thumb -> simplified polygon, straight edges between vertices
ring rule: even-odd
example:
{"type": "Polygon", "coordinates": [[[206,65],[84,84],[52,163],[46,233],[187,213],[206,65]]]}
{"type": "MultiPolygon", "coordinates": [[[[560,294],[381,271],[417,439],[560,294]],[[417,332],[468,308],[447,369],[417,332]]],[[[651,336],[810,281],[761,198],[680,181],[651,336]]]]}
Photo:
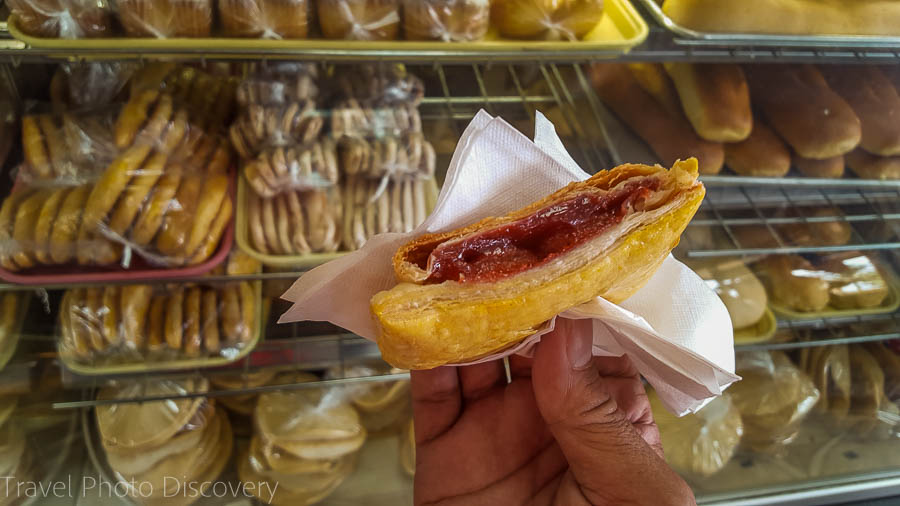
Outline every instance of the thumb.
{"type": "Polygon", "coordinates": [[[671,500],[676,504],[693,503],[689,488],[667,465],[634,428],[611,394],[592,359],[592,320],[571,320],[559,318],[554,331],[542,337],[535,353],[532,370],[533,387],[539,410],[567,460],[578,491],[591,504],[615,504],[635,502],[639,504],[664,504],[671,500]]]}

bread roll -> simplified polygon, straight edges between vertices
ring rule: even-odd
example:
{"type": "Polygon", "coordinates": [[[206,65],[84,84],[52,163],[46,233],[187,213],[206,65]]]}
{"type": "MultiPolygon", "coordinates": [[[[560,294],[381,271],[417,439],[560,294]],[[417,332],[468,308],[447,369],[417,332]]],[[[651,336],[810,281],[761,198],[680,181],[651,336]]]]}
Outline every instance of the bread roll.
{"type": "Polygon", "coordinates": [[[845,156],[843,155],[822,159],[812,159],[802,157],[794,153],[792,159],[793,163],[802,174],[808,177],[825,178],[839,178],[843,176],[845,169],[845,156]]]}
{"type": "Polygon", "coordinates": [[[757,120],[749,136],[741,142],[729,143],[724,143],[725,157],[725,162],[728,167],[739,175],[748,176],[782,177],[790,170],[791,162],[791,153],[781,139],[764,122],[757,120]]]}
{"type": "Polygon", "coordinates": [[[762,264],[768,276],[768,281],[773,299],[782,305],[793,310],[803,312],[813,312],[820,311],[828,305],[829,299],[829,284],[821,272],[817,271],[813,265],[803,257],[795,255],[775,255],[765,259],[762,264]]]}
{"type": "Polygon", "coordinates": [[[621,64],[595,64],[591,70],[591,76],[594,87],[605,104],[610,108],[649,145],[665,165],[672,165],[676,160],[697,157],[701,174],[715,174],[720,171],[724,161],[724,150],[721,144],[708,142],[697,136],[684,114],[674,115],[638,85],[628,68],[621,64]]]}
{"type": "Polygon", "coordinates": [[[868,179],[889,180],[900,179],[900,156],[880,156],[872,154],[862,149],[858,148],[845,155],[846,165],[859,177],[863,179],[868,179]]]}
{"type": "Polygon", "coordinates": [[[734,329],[741,329],[755,325],[764,315],[767,303],[767,297],[763,285],[741,260],[737,259],[698,262],[691,262],[690,266],[722,300],[728,310],[734,329]]]}
{"type": "Polygon", "coordinates": [[[405,38],[412,40],[472,41],[483,38],[489,28],[490,8],[490,0],[403,0],[405,38]]]}
{"type": "Polygon", "coordinates": [[[600,22],[603,12],[603,0],[494,0],[492,5],[491,19],[503,37],[523,39],[571,40],[581,39],[600,22]]]}
{"type": "Polygon", "coordinates": [[[744,140],[750,135],[753,124],[748,85],[741,67],[735,64],[697,64],[678,62],[664,65],[675,86],[687,117],[700,137],[713,142],[736,142],[744,140]]]}
{"type": "Polygon", "coordinates": [[[888,287],[877,267],[869,257],[859,252],[845,252],[825,256],[819,260],[818,267],[825,272],[833,275],[829,276],[830,284],[830,305],[839,309],[851,309],[876,307],[882,304],[888,293],[888,287]]]}
{"type": "Polygon", "coordinates": [[[857,146],[861,137],[860,120],[846,102],[830,88],[821,73],[812,65],[754,65],[746,67],[754,102],[762,109],[770,124],[801,157],[819,159],[831,158],[846,153],[857,146]]]}
{"type": "Polygon", "coordinates": [[[886,0],[758,0],[751,2],[739,2],[723,0],[665,0],[662,9],[672,20],[681,25],[696,30],[706,32],[817,35],[896,35],[900,20],[900,4],[894,1],[886,0]]]}
{"type": "Polygon", "coordinates": [[[862,131],[860,147],[873,154],[884,156],[900,155],[900,95],[886,75],[876,67],[871,65],[855,66],[822,65],[820,69],[831,87],[848,102],[860,119],[862,131]]]}

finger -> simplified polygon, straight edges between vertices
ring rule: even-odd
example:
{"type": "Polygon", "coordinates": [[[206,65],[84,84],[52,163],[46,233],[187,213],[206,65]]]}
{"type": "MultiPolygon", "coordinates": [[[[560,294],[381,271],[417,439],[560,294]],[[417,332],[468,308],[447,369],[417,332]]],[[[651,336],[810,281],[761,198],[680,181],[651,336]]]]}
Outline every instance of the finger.
{"type": "Polygon", "coordinates": [[[684,498],[683,504],[690,504],[690,489],[665,463],[630,423],[608,388],[607,381],[601,374],[592,356],[592,331],[590,321],[558,319],[554,331],[542,337],[535,354],[532,372],[532,381],[537,404],[554,437],[568,460],[573,477],[585,498],[591,503],[619,503],[622,498],[610,497],[610,491],[625,490],[632,492],[629,499],[638,504],[655,504],[660,497],[684,498]],[[654,476],[653,483],[647,483],[644,476],[654,476]],[[603,466],[602,462],[616,462],[615,466],[603,466]]]}
{"type": "Polygon", "coordinates": [[[459,375],[463,399],[469,401],[476,400],[489,392],[498,385],[505,384],[505,371],[501,359],[469,366],[459,367],[459,375]]]}
{"type": "Polygon", "coordinates": [[[459,380],[456,367],[441,367],[429,370],[411,371],[411,389],[415,434],[417,444],[423,444],[441,435],[453,426],[459,416],[462,404],[459,380]]]}
{"type": "Polygon", "coordinates": [[[515,355],[509,357],[510,371],[512,378],[530,378],[532,373],[532,367],[533,359],[515,355]]]}

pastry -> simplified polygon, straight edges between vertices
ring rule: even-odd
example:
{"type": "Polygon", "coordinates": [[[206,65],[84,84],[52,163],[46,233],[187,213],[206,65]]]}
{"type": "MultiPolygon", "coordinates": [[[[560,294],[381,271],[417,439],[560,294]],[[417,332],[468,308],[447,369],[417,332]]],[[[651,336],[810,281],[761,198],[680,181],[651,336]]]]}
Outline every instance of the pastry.
{"type": "Polygon", "coordinates": [[[685,113],[698,135],[705,140],[716,142],[736,142],[743,141],[750,135],[753,123],[748,85],[741,67],[735,64],[697,64],[676,62],[666,64],[665,68],[676,88],[685,113]]]}
{"type": "Polygon", "coordinates": [[[50,253],[50,242],[52,234],[52,228],[58,216],[63,203],[71,190],[70,188],[62,188],[54,190],[42,205],[38,219],[35,226],[33,248],[35,257],[37,261],[43,264],[48,264],[53,263],[50,253]]]}
{"type": "Polygon", "coordinates": [[[120,236],[124,236],[131,227],[135,217],[148,196],[165,170],[166,154],[156,152],[148,158],[145,164],[136,171],[136,175],[127,186],[112,211],[108,225],[110,230],[120,236]]]}
{"type": "Polygon", "coordinates": [[[133,37],[175,38],[180,37],[207,37],[211,34],[212,16],[212,0],[157,0],[153,1],[141,0],[119,0],[117,4],[120,20],[127,35],[133,37]]]}
{"type": "MultiPolygon", "coordinates": [[[[737,174],[745,176],[768,177],[781,177],[787,174],[791,166],[791,155],[790,151],[781,139],[764,122],[757,120],[754,124],[751,134],[743,141],[724,144],[725,164],[737,174]]],[[[816,160],[812,162],[820,163],[822,161],[816,160]]]]}
{"type": "Polygon", "coordinates": [[[399,285],[372,297],[371,308],[378,327],[378,344],[386,361],[399,368],[418,369],[471,360],[514,344],[532,334],[537,326],[563,311],[600,295],[614,302],[624,300],[640,288],[667,256],[702,201],[705,191],[697,179],[697,161],[693,159],[677,163],[670,171],[658,166],[624,165],[609,171],[602,171],[586,181],[569,185],[540,201],[504,217],[486,219],[457,231],[425,235],[401,247],[393,259],[399,285]],[[498,240],[508,244],[500,257],[486,254],[498,240]],[[597,226],[585,228],[589,222],[597,226]]]}
{"type": "Polygon", "coordinates": [[[248,183],[260,196],[271,197],[286,190],[301,190],[316,189],[336,184],[338,180],[338,168],[335,142],[329,138],[324,138],[309,144],[300,146],[274,147],[264,150],[255,159],[245,163],[243,171],[248,183]]]}
{"type": "Polygon", "coordinates": [[[118,148],[123,149],[131,146],[136,142],[151,144],[156,143],[172,117],[173,109],[173,97],[167,93],[162,93],[156,89],[148,89],[131,98],[122,109],[115,125],[115,143],[118,148]]]}
{"type": "Polygon", "coordinates": [[[76,242],[76,238],[81,227],[83,210],[92,191],[92,185],[85,185],[72,189],[64,200],[53,224],[49,244],[49,255],[54,264],[63,264],[69,262],[74,256],[79,246],[76,242]]]}
{"type": "Polygon", "coordinates": [[[847,167],[861,179],[893,180],[900,179],[900,156],[882,156],[874,155],[862,149],[858,148],[846,154],[844,158],[846,162],[847,167]]]}
{"type": "Polygon", "coordinates": [[[761,282],[746,266],[741,260],[735,260],[691,262],[690,266],[722,300],[728,310],[734,329],[742,329],[756,325],[765,313],[767,302],[766,292],[761,282]]]}
{"type": "Polygon", "coordinates": [[[319,23],[324,37],[328,39],[371,40],[391,40],[396,39],[400,23],[400,0],[317,0],[317,6],[319,23]]]}
{"type": "Polygon", "coordinates": [[[860,120],[862,132],[860,147],[870,153],[882,156],[900,156],[900,102],[900,95],[888,77],[875,66],[848,66],[826,65],[819,67],[830,87],[849,103],[860,120]]]}
{"type": "Polygon", "coordinates": [[[673,114],[661,103],[642,89],[626,66],[619,64],[596,64],[591,67],[591,76],[594,87],[604,103],[642,139],[649,144],[653,151],[661,160],[663,164],[671,166],[675,161],[692,156],[699,158],[700,172],[704,174],[715,174],[720,171],[724,161],[724,150],[721,144],[708,142],[697,136],[684,114],[673,114]]]}
{"type": "Polygon", "coordinates": [[[822,274],[808,261],[802,257],[795,255],[775,255],[765,259],[762,264],[767,274],[771,289],[771,294],[774,300],[792,310],[804,312],[813,312],[820,311],[826,307],[829,301],[829,283],[822,274]]]}
{"type": "Polygon", "coordinates": [[[523,39],[577,40],[582,38],[595,28],[600,21],[603,14],[603,0],[494,0],[491,9],[491,19],[504,37],[523,39]]]}
{"type": "Polygon", "coordinates": [[[40,214],[41,209],[53,192],[49,190],[41,190],[32,194],[22,201],[16,210],[13,228],[12,240],[17,244],[16,253],[12,255],[12,261],[20,268],[28,268],[34,266],[37,261],[34,254],[35,248],[35,230],[40,214]]]}
{"type": "Polygon", "coordinates": [[[870,258],[859,252],[846,252],[829,255],[821,258],[818,263],[818,267],[827,274],[830,284],[830,306],[839,309],[868,308],[880,306],[888,294],[888,286],[877,267],[870,258]]]}
{"type": "Polygon", "coordinates": [[[818,159],[804,158],[794,153],[792,158],[792,162],[802,174],[808,177],[829,178],[840,178],[844,175],[845,161],[845,156],[843,155],[822,159],[818,159]]]}
{"type": "Polygon", "coordinates": [[[167,167],[165,174],[159,180],[148,197],[136,219],[132,229],[131,238],[134,243],[140,246],[144,246],[150,243],[155,237],[172,202],[180,185],[183,171],[181,167],[167,167]]]}
{"type": "Polygon", "coordinates": [[[309,25],[309,0],[218,0],[219,12],[224,30],[225,36],[238,37],[302,39],[307,38],[309,25]]]}
{"type": "MultiPolygon", "coordinates": [[[[139,349],[143,347],[147,338],[145,331],[145,320],[149,329],[155,326],[157,322],[153,320],[147,320],[147,316],[153,297],[153,288],[148,285],[127,285],[122,287],[121,295],[123,335],[127,345],[135,349],[139,349]]],[[[150,318],[160,316],[151,313],[150,318]]]]}
{"type": "Polygon", "coordinates": [[[482,39],[488,31],[491,5],[489,0],[403,0],[404,26],[405,39],[412,40],[472,41],[482,39]]]}
{"type": "Polygon", "coordinates": [[[813,65],[755,65],[746,67],[754,104],[760,107],[773,129],[803,158],[826,159],[847,153],[858,145],[861,137],[861,122],[850,106],[830,88],[821,73],[813,65]]]}

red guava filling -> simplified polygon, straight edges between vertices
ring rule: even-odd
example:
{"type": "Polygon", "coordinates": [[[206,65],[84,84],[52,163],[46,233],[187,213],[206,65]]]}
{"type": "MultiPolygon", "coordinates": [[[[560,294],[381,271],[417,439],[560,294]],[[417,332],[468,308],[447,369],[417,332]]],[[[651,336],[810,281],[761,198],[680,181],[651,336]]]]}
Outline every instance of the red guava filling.
{"type": "Polygon", "coordinates": [[[542,265],[598,236],[610,228],[620,223],[631,207],[647,199],[660,185],[659,178],[644,178],[638,181],[626,183],[622,188],[605,194],[586,193],[544,208],[527,217],[455,242],[442,244],[433,250],[429,257],[431,271],[425,282],[429,284],[439,283],[450,280],[466,283],[498,281],[542,265]]]}

